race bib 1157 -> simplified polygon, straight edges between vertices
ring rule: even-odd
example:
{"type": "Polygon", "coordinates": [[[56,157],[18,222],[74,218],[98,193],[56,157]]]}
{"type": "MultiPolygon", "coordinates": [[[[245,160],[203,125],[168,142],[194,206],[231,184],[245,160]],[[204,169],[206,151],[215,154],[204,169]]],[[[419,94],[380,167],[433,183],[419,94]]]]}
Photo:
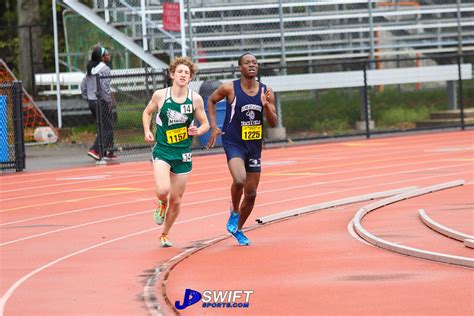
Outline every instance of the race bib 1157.
{"type": "Polygon", "coordinates": [[[166,135],[168,144],[171,144],[180,142],[185,140],[189,138],[188,137],[187,127],[181,127],[183,128],[179,128],[171,130],[166,131],[166,135]]]}

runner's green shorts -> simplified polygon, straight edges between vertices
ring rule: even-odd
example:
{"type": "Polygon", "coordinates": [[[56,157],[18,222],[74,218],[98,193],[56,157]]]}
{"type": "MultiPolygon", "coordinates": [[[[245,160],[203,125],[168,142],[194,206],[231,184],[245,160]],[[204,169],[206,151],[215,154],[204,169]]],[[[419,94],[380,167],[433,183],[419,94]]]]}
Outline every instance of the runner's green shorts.
{"type": "Polygon", "coordinates": [[[191,149],[188,147],[179,148],[181,147],[166,147],[155,145],[152,151],[153,161],[162,161],[170,166],[170,171],[175,174],[189,174],[192,170],[192,156],[191,149]]]}

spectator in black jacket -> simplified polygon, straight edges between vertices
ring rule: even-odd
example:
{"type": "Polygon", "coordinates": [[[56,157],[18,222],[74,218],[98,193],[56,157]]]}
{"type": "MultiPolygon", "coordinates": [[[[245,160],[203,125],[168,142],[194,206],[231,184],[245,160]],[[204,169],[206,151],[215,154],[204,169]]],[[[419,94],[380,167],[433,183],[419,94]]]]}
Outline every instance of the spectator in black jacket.
{"type": "MultiPolygon", "coordinates": [[[[100,113],[102,120],[102,132],[103,150],[102,157],[105,159],[117,159],[113,152],[114,143],[113,118],[112,112],[113,106],[113,99],[111,93],[110,78],[100,79],[100,90],[98,94],[97,85],[97,76],[111,76],[110,68],[106,64],[110,62],[110,53],[103,47],[99,46],[95,46],[91,54],[91,58],[87,65],[87,73],[81,83],[81,88],[82,96],[87,102],[94,118],[97,122],[97,117],[100,113]]],[[[101,158],[99,146],[99,131],[92,146],[89,150],[88,155],[97,160],[101,158]]]]}

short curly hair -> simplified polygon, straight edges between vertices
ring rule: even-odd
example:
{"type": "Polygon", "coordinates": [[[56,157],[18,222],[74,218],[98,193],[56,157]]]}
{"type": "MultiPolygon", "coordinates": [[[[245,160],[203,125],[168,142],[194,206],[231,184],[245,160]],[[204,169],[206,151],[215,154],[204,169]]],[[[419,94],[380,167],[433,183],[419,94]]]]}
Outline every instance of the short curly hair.
{"type": "Polygon", "coordinates": [[[183,57],[176,57],[171,63],[169,67],[169,73],[172,74],[176,71],[177,66],[182,64],[188,66],[190,70],[190,74],[191,78],[193,78],[196,72],[196,67],[195,65],[189,57],[185,56],[183,57]]]}

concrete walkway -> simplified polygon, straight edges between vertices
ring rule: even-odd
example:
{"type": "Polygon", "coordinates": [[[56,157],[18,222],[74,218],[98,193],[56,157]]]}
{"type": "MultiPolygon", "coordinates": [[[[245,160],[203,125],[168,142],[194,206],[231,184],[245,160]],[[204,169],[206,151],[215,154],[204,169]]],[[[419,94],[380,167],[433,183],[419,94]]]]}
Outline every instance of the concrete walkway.
{"type": "MultiPolygon", "coordinates": [[[[87,153],[90,145],[83,143],[79,144],[63,143],[54,143],[56,144],[38,145],[29,145],[25,146],[26,156],[26,168],[24,172],[77,167],[92,166],[98,165],[95,160],[88,156],[87,153]]],[[[150,154],[147,153],[130,156],[118,156],[119,158],[113,162],[114,164],[123,162],[140,161],[145,161],[150,159],[150,154]]]]}

